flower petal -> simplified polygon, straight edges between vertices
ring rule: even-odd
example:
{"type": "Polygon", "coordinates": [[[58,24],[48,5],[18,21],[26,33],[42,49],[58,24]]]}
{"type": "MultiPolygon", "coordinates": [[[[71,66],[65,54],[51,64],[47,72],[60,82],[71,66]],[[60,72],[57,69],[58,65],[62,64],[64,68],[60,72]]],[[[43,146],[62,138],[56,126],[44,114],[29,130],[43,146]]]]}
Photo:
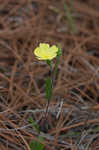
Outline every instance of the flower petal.
{"type": "Polygon", "coordinates": [[[49,49],[49,44],[41,43],[40,42],[40,47],[42,50],[46,50],[49,49]]]}
{"type": "Polygon", "coordinates": [[[38,46],[35,50],[34,48],[34,54],[37,56],[39,56],[40,52],[40,50],[38,46]]]}
{"type": "Polygon", "coordinates": [[[51,50],[53,52],[57,52],[58,50],[58,49],[54,44],[53,46],[48,49],[51,50]]]}

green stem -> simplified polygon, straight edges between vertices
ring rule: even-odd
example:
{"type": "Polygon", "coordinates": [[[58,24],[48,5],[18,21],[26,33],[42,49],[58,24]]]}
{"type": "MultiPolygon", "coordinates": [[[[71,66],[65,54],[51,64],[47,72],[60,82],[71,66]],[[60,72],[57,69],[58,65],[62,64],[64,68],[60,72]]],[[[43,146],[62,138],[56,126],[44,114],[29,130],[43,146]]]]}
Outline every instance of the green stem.
{"type": "MultiPolygon", "coordinates": [[[[51,82],[51,89],[53,93],[54,81],[56,77],[56,75],[58,68],[58,66],[60,62],[60,58],[62,54],[61,48],[61,44],[60,46],[59,44],[58,49],[56,63],[54,68],[54,72],[52,69],[52,65],[51,60],[48,60],[46,61],[50,68],[51,72],[50,78],[51,82]],[[52,73],[53,73],[53,74],[52,75],[52,73]]],[[[47,117],[48,111],[48,110],[52,96],[53,95],[49,96],[48,95],[47,101],[47,105],[45,115],[45,119],[47,117]]],[[[50,89],[49,88],[49,90],[50,90],[50,89]]],[[[51,92],[51,94],[52,94],[52,93],[51,92]]]]}
{"type": "MultiPolygon", "coordinates": [[[[48,64],[50,68],[51,74],[50,76],[51,80],[52,92],[53,90],[53,85],[52,72],[52,66],[51,61],[47,61],[47,65],[48,64]]],[[[47,120],[48,109],[50,104],[51,98],[47,100],[47,104],[46,108],[45,117],[47,120]]]]}

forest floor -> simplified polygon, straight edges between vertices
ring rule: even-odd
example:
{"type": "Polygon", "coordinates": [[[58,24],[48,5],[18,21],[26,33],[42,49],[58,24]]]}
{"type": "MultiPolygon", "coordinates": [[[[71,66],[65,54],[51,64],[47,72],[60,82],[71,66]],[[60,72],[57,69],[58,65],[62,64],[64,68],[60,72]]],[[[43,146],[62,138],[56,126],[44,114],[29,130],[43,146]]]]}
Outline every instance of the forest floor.
{"type": "MultiPolygon", "coordinates": [[[[44,138],[43,143],[45,150],[99,150],[99,1],[97,0],[59,0],[61,1],[53,0],[5,0],[7,1],[0,0],[0,150],[30,150],[29,145],[32,140],[38,140],[38,136],[33,126],[29,122],[29,118],[32,117],[40,128],[40,135],[44,138]],[[46,65],[45,61],[38,61],[34,55],[33,51],[40,43],[48,43],[51,45],[56,45],[61,44],[62,50],[62,57],[59,65],[52,98],[49,108],[48,116],[46,122],[44,119],[44,115],[46,110],[45,85],[45,81],[50,72],[48,65],[46,65]]],[[[56,59],[55,58],[52,65],[53,69],[56,59]]]]}

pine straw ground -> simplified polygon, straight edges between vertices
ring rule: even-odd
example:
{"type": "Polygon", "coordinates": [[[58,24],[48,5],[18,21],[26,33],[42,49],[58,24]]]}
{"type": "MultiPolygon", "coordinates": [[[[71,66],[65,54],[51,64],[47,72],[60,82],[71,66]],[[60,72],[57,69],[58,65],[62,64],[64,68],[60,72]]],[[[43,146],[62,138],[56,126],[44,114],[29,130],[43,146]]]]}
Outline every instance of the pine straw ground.
{"type": "MultiPolygon", "coordinates": [[[[99,150],[99,0],[76,0],[75,2],[67,0],[13,0],[1,0],[0,3],[0,150],[30,150],[28,145],[33,139],[37,139],[37,135],[33,127],[29,123],[29,119],[30,115],[37,122],[41,129],[41,135],[44,136],[44,141],[45,149],[54,150],[99,150]],[[42,123],[41,125],[46,107],[45,90],[45,80],[49,73],[49,69],[45,62],[38,61],[33,54],[33,49],[41,42],[46,42],[51,44],[51,45],[60,43],[62,45],[63,53],[59,67],[54,89],[54,95],[49,108],[49,113],[47,122],[49,123],[48,130],[44,129],[46,124],[42,123]],[[68,5],[72,16],[76,24],[77,31],[75,33],[73,30],[64,8],[64,2],[68,5]]],[[[53,66],[54,68],[54,61],[53,66]]]]}

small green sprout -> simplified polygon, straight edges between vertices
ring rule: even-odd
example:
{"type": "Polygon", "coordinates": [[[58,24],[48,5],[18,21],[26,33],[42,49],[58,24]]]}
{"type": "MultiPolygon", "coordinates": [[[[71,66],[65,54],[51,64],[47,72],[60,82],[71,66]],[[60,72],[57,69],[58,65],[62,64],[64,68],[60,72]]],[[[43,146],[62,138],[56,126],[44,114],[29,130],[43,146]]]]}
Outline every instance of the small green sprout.
{"type": "Polygon", "coordinates": [[[30,143],[29,147],[30,147],[30,150],[44,150],[44,145],[41,143],[39,143],[44,141],[44,138],[42,136],[40,136],[40,130],[38,124],[32,119],[32,117],[29,118],[29,121],[33,126],[38,134],[38,139],[39,139],[39,141],[32,140],[32,142],[30,143]],[[41,141],[39,142],[39,141],[41,141]]]}

